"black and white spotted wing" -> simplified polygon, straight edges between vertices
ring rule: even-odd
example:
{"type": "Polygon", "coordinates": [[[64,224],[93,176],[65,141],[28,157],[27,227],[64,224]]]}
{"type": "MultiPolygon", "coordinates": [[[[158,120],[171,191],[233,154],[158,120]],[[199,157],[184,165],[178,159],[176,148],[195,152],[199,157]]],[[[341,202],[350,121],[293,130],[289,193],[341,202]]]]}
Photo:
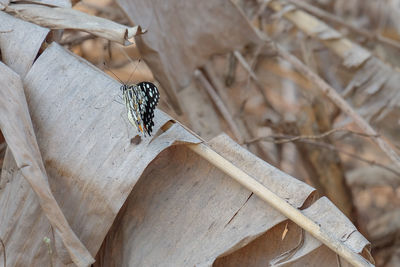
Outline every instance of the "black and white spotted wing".
{"type": "Polygon", "coordinates": [[[154,125],[154,121],[153,120],[154,116],[154,112],[157,105],[160,97],[159,92],[157,88],[153,83],[147,82],[141,82],[136,85],[140,92],[141,96],[142,102],[139,106],[141,117],[142,118],[145,130],[150,136],[154,125]]]}

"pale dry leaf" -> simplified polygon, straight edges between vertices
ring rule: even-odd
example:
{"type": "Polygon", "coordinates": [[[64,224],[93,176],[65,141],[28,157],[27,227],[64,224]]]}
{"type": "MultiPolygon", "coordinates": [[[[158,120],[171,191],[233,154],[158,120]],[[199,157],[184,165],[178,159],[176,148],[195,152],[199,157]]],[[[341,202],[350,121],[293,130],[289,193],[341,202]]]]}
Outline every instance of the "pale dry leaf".
{"type": "Polygon", "coordinates": [[[339,32],[327,26],[326,24],[318,23],[315,27],[311,29],[311,34],[314,35],[318,36],[319,39],[324,40],[333,40],[341,38],[342,36],[339,32]]]}
{"type": "Polygon", "coordinates": [[[7,264],[27,266],[31,263],[37,263],[41,266],[50,265],[51,262],[61,265],[71,263],[70,257],[58,238],[54,234],[52,227],[45,215],[38,201],[36,195],[27,181],[22,175],[9,149],[8,149],[5,156],[1,175],[0,190],[0,204],[1,218],[0,236],[4,241],[6,246],[7,260],[7,264]],[[50,238],[52,250],[56,252],[50,255],[42,239],[46,236],[50,238]],[[42,233],[36,237],[36,231],[42,233]],[[16,255],[23,255],[21,258],[16,255]],[[39,258],[33,261],[32,258],[39,258]],[[58,247],[57,251],[54,246],[58,247]]]}
{"type": "Polygon", "coordinates": [[[289,175],[274,167],[268,163],[255,156],[250,152],[243,148],[225,135],[221,135],[215,138],[209,145],[221,155],[229,161],[237,163],[247,173],[254,177],[265,186],[271,189],[276,194],[293,206],[297,208],[301,208],[308,197],[310,202],[313,202],[317,196],[315,189],[299,180],[295,179],[289,175]],[[248,160],[243,160],[247,158],[248,160]]]}
{"type": "MultiPolygon", "coordinates": [[[[48,179],[41,155],[35,136],[26,101],[23,87],[19,76],[4,64],[0,62],[0,86],[3,90],[0,90],[0,127],[9,148],[16,163],[16,168],[22,175],[32,188],[43,211],[42,215],[46,216],[50,222],[55,236],[60,237],[74,263],[79,266],[88,266],[94,261],[90,254],[77,237],[70,227],[50,189],[48,179]]],[[[13,212],[8,213],[7,209],[1,209],[2,216],[0,217],[4,220],[0,225],[0,233],[3,238],[8,236],[9,232],[7,226],[9,222],[6,215],[13,212]]],[[[3,196],[7,186],[0,191],[3,196]]],[[[13,210],[15,205],[6,205],[13,210]]],[[[11,257],[19,255],[11,252],[11,257]]],[[[69,257],[63,261],[68,264],[69,257]]],[[[7,244],[9,239],[2,240],[7,244]]],[[[2,199],[9,202],[9,199],[2,199]]],[[[42,236],[39,240],[43,240],[42,236]]]]}
{"type": "Polygon", "coordinates": [[[70,8],[56,7],[51,7],[42,5],[28,4],[10,4],[5,11],[27,21],[52,29],[71,29],[84,31],[111,41],[117,42],[123,45],[128,45],[132,44],[130,39],[145,32],[140,26],[129,27],[106,19],[94,16],[70,8]]]}
{"type": "MultiPolygon", "coordinates": [[[[217,260],[215,266],[265,266],[265,262],[268,261],[274,266],[302,266],[306,265],[317,266],[336,266],[336,261],[337,255],[319,241],[314,238],[307,232],[303,235],[299,228],[292,222],[289,223],[290,230],[286,236],[285,240],[281,241],[282,233],[285,230],[287,223],[283,222],[272,228],[247,246],[231,254],[217,260]]],[[[337,238],[343,241],[355,252],[363,255],[373,263],[373,260],[370,254],[370,244],[355,228],[349,221],[328,199],[324,197],[319,200],[303,212],[312,219],[318,222],[325,229],[322,231],[329,231],[337,238]],[[337,234],[334,229],[338,229],[337,234]]],[[[351,266],[342,259],[340,261],[347,266],[351,266]]]]}
{"type": "MultiPolygon", "coordinates": [[[[241,248],[252,247],[247,252],[247,257],[243,257],[240,266],[265,266],[266,260],[272,260],[284,249],[290,249],[299,243],[299,231],[294,224],[284,241],[281,240],[283,228],[276,230],[274,226],[287,223],[285,217],[209,163],[184,146],[175,146],[161,153],[148,167],[131,193],[109,232],[97,257],[96,266],[212,266],[231,266],[223,263],[230,262],[241,248]],[[260,237],[264,243],[261,250],[257,250],[253,242],[258,242],[260,237]],[[262,239],[272,231],[277,234],[275,239],[262,239]]],[[[259,159],[235,143],[224,134],[212,140],[210,144],[218,153],[245,171],[296,207],[302,206],[313,200],[313,188],[283,173],[259,159]]],[[[338,232],[332,234],[347,244],[355,252],[361,251],[369,244],[358,232],[354,233],[354,226],[347,224],[348,220],[331,202],[324,198],[308,209],[312,219],[317,219],[325,231],[334,232],[331,220],[343,224],[338,232]],[[318,212],[326,217],[326,220],[317,215],[318,212]],[[352,238],[360,242],[347,241],[352,238]]],[[[320,247],[321,243],[310,235],[306,235],[304,245],[300,245],[295,257],[289,259],[294,262],[308,256],[320,247]]],[[[333,264],[336,260],[335,253],[328,251],[334,257],[318,259],[319,254],[313,259],[317,262],[333,264]]]]}
{"type": "Polygon", "coordinates": [[[321,231],[327,231],[331,234],[337,239],[344,243],[348,247],[352,249],[356,253],[366,256],[367,260],[373,263],[373,260],[370,254],[370,244],[368,240],[358,232],[356,228],[346,216],[326,197],[322,197],[307,209],[303,210],[303,213],[309,217],[314,221],[321,225],[321,231]]]}
{"type": "MultiPolygon", "coordinates": [[[[283,221],[269,230],[246,246],[226,256],[217,259],[213,265],[214,267],[237,266],[253,266],[257,267],[272,266],[337,266],[337,254],[324,245],[321,246],[319,242],[310,235],[306,233],[302,236],[302,229],[289,220],[289,224],[290,231],[282,242],[281,235],[288,222],[283,221]],[[293,259],[293,252],[302,250],[303,256],[293,259]]],[[[342,266],[352,266],[342,259],[342,266]]]]}
{"type": "MultiPolygon", "coordinates": [[[[49,183],[57,201],[74,231],[92,255],[96,254],[106,234],[130,192],[146,167],[163,149],[178,143],[201,141],[185,130],[178,123],[170,122],[171,118],[156,109],[154,137],[142,138],[141,144],[136,145],[131,143],[131,138],[135,137],[135,131],[124,119],[126,107],[114,101],[121,85],[97,69],[91,64],[53,43],[39,56],[24,80],[26,94],[38,142],[46,169],[50,178],[49,183]],[[171,127],[162,128],[166,123],[171,127]]],[[[5,205],[2,227],[2,236],[7,236],[6,246],[22,253],[8,255],[7,260],[12,263],[18,262],[25,266],[45,266],[49,264],[46,247],[42,241],[44,236],[49,236],[49,225],[36,224],[44,216],[40,209],[29,210],[37,205],[27,190],[18,191],[25,181],[18,179],[18,172],[12,167],[4,167],[10,172],[6,186],[0,191],[3,196],[1,205],[5,205]],[[7,206],[7,196],[14,195],[19,198],[14,198],[12,205],[7,206]],[[21,241],[22,230],[29,230],[21,241]],[[25,228],[16,222],[22,222],[30,228],[25,228]],[[32,199],[31,203],[24,202],[28,196],[32,199]]],[[[55,239],[56,249],[52,259],[54,263],[61,264],[59,257],[64,252],[55,239]]]]}
{"type": "Polygon", "coordinates": [[[56,7],[63,7],[68,8],[72,7],[71,1],[69,0],[28,0],[30,1],[22,0],[13,0],[10,2],[15,3],[21,2],[23,3],[27,3],[27,2],[31,3],[35,3],[35,4],[51,6],[56,7]]]}
{"type": "MultiPolygon", "coordinates": [[[[343,40],[343,44],[348,45],[348,49],[347,47],[343,52],[343,65],[348,68],[357,68],[363,65],[371,56],[370,52],[355,43],[353,43],[347,40],[343,40]]],[[[338,48],[338,50],[340,50],[344,47],[338,46],[334,46],[334,48],[338,48]]]]}
{"type": "MultiPolygon", "coordinates": [[[[165,147],[177,141],[176,136],[182,134],[182,141],[195,141],[192,136],[173,124],[171,128],[152,141],[146,140],[132,148],[128,138],[123,132],[124,124],[118,121],[117,110],[124,107],[114,105],[109,98],[110,88],[119,88],[118,84],[100,73],[92,66],[53,44],[38,59],[25,79],[28,98],[35,124],[36,131],[46,165],[52,178],[50,182],[67,217],[91,252],[96,253],[102,240],[130,190],[146,167],[145,173],[134,188],[130,197],[139,201],[128,201],[121,214],[134,212],[135,217],[117,218],[114,225],[120,230],[125,229],[123,235],[127,243],[122,249],[112,242],[112,229],[107,239],[113,248],[105,251],[118,254],[111,260],[119,262],[118,253],[132,255],[131,244],[135,244],[137,250],[149,248],[156,253],[156,248],[146,240],[153,232],[156,236],[152,239],[163,252],[171,253],[163,247],[178,239],[183,249],[172,260],[185,260],[196,263],[210,264],[219,256],[225,255],[248,244],[270,228],[285,219],[281,214],[270,207],[211,165],[183,146],[174,147],[163,152],[146,168],[152,157],[147,156],[154,147],[157,155],[165,147]],[[176,223],[173,239],[155,238],[160,234],[168,234],[167,228],[161,227],[158,223],[176,223]],[[135,209],[130,209],[129,205],[145,205],[138,210],[149,212],[154,208],[156,217],[144,217],[135,209]],[[193,249],[179,237],[181,233],[202,250],[198,253],[193,253],[193,249]],[[124,220],[141,228],[136,229],[142,235],[132,234],[132,226],[123,227],[124,220]],[[178,218],[188,222],[191,227],[182,232],[182,225],[176,222],[178,218]],[[142,237],[143,246],[128,242],[131,237],[142,237]],[[213,237],[214,246],[205,248],[203,244],[213,237]],[[202,238],[193,238],[203,231],[210,232],[202,238]],[[169,209],[163,209],[163,205],[170,205],[172,201],[173,212],[169,209]],[[115,141],[97,143],[105,137],[115,141]],[[123,185],[117,179],[121,176],[125,177],[123,185]],[[199,222],[200,231],[194,227],[194,222],[199,222]],[[225,239],[221,239],[218,231],[223,231],[225,239]],[[123,173],[137,176],[129,179],[123,173]],[[178,166],[186,166],[183,173],[178,166]],[[165,173],[172,173],[168,180],[165,173]],[[167,190],[161,186],[166,182],[167,190]],[[147,186],[151,182],[155,187],[147,186]],[[151,221],[144,224],[144,219],[151,221]],[[250,226],[248,218],[252,218],[250,226]],[[193,176],[194,171],[200,172],[193,176]]],[[[276,193],[296,207],[302,206],[312,195],[313,189],[258,159],[226,137],[214,140],[214,149],[255,177],[262,177],[261,182],[276,189],[276,193]]],[[[169,118],[157,112],[156,128],[161,128],[169,118]]],[[[10,194],[21,186],[11,180],[3,191],[10,194]]],[[[158,257],[134,258],[134,260],[147,262],[166,259],[162,255],[158,257]]],[[[47,236],[49,231],[35,228],[32,235],[47,236]]],[[[35,262],[46,264],[48,258],[35,257],[35,262]]],[[[20,221],[30,213],[21,212],[18,219],[11,222],[20,221]]],[[[106,252],[100,251],[102,260],[107,260],[106,252]]],[[[7,229],[16,229],[17,225],[6,224],[7,229]]],[[[30,236],[27,242],[41,239],[30,236]]],[[[16,201],[16,205],[24,206],[23,201],[16,201]]],[[[32,260],[30,253],[23,260],[32,260]]],[[[129,257],[121,260],[132,261],[129,257]]],[[[30,248],[34,252],[39,250],[30,248]]]]}
{"type": "MultiPolygon", "coordinates": [[[[275,224],[285,220],[284,217],[222,172],[184,146],[176,146],[165,151],[148,167],[129,197],[108,235],[99,254],[98,261],[95,266],[155,266],[159,265],[172,266],[211,266],[217,257],[235,250],[246,245],[275,224]]],[[[238,146],[241,150],[237,152],[241,162],[233,162],[260,176],[264,172],[278,175],[279,171],[270,166],[264,166],[262,161],[252,156],[248,158],[249,153],[238,146]],[[249,165],[256,160],[255,164],[249,165]]],[[[299,198],[291,200],[301,206],[314,190],[304,183],[298,194],[299,198]]],[[[211,143],[228,150],[217,152],[223,152],[224,156],[238,147],[228,147],[225,143],[235,144],[224,135],[211,143]]],[[[265,175],[269,179],[274,179],[272,175],[265,175]]],[[[283,194],[289,193],[282,188],[283,194]]]]}
{"type": "Polygon", "coordinates": [[[36,25],[16,18],[4,12],[0,11],[0,49],[2,53],[2,61],[6,64],[22,77],[24,77],[28,71],[37,55],[39,50],[49,31],[48,29],[36,25]]]}
{"type": "Polygon", "coordinates": [[[119,0],[120,5],[131,20],[149,30],[147,34],[136,38],[138,46],[144,59],[151,69],[155,77],[167,91],[174,107],[180,110],[175,90],[179,90],[189,85],[194,70],[205,64],[211,55],[239,49],[248,44],[259,44],[264,43],[251,26],[245,17],[235,4],[230,1],[221,0],[209,1],[198,1],[194,0],[182,2],[178,0],[174,1],[152,0],[137,0],[133,1],[119,0]]]}

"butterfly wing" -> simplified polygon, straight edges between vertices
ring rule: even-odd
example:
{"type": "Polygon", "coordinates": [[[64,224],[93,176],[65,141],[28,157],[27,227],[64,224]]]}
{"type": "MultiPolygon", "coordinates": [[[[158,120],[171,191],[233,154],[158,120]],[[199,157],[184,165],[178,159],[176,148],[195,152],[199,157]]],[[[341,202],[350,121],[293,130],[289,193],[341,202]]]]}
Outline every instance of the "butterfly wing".
{"type": "Polygon", "coordinates": [[[139,112],[139,109],[137,101],[138,98],[136,94],[136,90],[135,85],[123,85],[122,89],[123,93],[123,97],[127,111],[128,119],[129,121],[137,130],[138,131],[142,132],[140,126],[140,117],[138,116],[139,112]]]}
{"type": "Polygon", "coordinates": [[[153,83],[147,82],[142,82],[137,84],[137,89],[138,87],[142,96],[142,102],[140,106],[140,111],[144,126],[148,134],[151,135],[152,129],[154,125],[154,121],[153,120],[154,116],[154,112],[157,105],[160,97],[158,89],[153,83]]]}

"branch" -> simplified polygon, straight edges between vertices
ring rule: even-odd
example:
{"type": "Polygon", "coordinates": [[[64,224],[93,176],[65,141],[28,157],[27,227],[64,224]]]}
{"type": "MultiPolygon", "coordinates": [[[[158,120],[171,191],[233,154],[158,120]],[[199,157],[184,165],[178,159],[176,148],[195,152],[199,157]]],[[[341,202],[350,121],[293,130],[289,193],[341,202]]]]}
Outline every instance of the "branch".
{"type": "MultiPolygon", "coordinates": [[[[286,136],[275,136],[271,135],[267,137],[280,138],[282,137],[283,139],[276,141],[273,142],[276,144],[281,144],[291,142],[293,142],[305,139],[321,139],[334,133],[339,132],[345,132],[349,133],[366,137],[376,137],[379,135],[371,135],[360,132],[357,132],[353,131],[343,128],[335,128],[328,131],[318,135],[303,135],[286,138],[286,136]]],[[[248,144],[260,141],[266,138],[264,137],[259,137],[247,141],[244,143],[248,144]]]]}
{"type": "Polygon", "coordinates": [[[373,139],[385,154],[394,162],[396,166],[400,169],[400,157],[386,141],[380,137],[376,131],[370,126],[368,122],[357,113],[334,89],[321,78],[313,72],[297,58],[278,45],[277,46],[277,51],[279,55],[284,59],[291,63],[297,71],[298,71],[311,81],[319,89],[338,107],[345,113],[350,116],[362,131],[367,134],[373,136],[373,139]]]}
{"type": "Polygon", "coordinates": [[[310,140],[300,140],[300,142],[321,147],[327,149],[352,157],[358,160],[369,164],[375,166],[380,167],[389,171],[395,174],[400,177],[400,172],[386,165],[379,163],[374,160],[370,160],[359,156],[359,155],[336,148],[334,145],[321,142],[318,142],[310,140]]]}
{"type": "MultiPolygon", "coordinates": [[[[299,142],[311,145],[317,146],[337,152],[354,158],[358,160],[369,164],[375,166],[380,167],[389,171],[400,177],[400,172],[388,166],[375,161],[367,159],[356,154],[342,150],[334,146],[334,145],[322,142],[318,142],[313,140],[308,139],[317,139],[325,137],[330,134],[340,131],[342,129],[334,129],[324,133],[320,135],[310,136],[298,136],[292,137],[285,135],[272,135],[261,137],[255,138],[245,142],[247,144],[262,141],[271,142],[277,144],[281,144],[291,142],[299,142]],[[279,138],[281,140],[275,140],[279,138]]],[[[365,134],[356,132],[348,131],[354,134],[359,134],[365,136],[365,134]]]]}

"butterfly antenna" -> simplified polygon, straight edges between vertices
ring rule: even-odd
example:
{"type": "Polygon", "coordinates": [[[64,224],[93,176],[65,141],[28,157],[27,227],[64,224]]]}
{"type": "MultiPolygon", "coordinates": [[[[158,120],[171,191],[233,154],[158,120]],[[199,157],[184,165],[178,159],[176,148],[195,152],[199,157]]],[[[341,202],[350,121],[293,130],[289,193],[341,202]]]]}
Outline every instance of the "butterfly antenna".
{"type": "Polygon", "coordinates": [[[114,75],[118,80],[118,82],[119,80],[121,84],[126,84],[110,69],[105,63],[104,61],[103,63],[104,67],[114,75]]]}
{"type": "MultiPolygon", "coordinates": [[[[124,49],[123,50],[120,46],[120,51],[125,55],[132,64],[134,64],[134,62],[124,49]]],[[[141,59],[139,59],[133,71],[130,75],[128,81],[129,83],[138,66],[141,61],[141,59]]]]}
{"type": "Polygon", "coordinates": [[[141,59],[139,59],[138,62],[137,62],[135,67],[133,71],[129,77],[128,81],[132,80],[131,79],[131,78],[137,69],[139,64],[141,61],[141,59]]]}

